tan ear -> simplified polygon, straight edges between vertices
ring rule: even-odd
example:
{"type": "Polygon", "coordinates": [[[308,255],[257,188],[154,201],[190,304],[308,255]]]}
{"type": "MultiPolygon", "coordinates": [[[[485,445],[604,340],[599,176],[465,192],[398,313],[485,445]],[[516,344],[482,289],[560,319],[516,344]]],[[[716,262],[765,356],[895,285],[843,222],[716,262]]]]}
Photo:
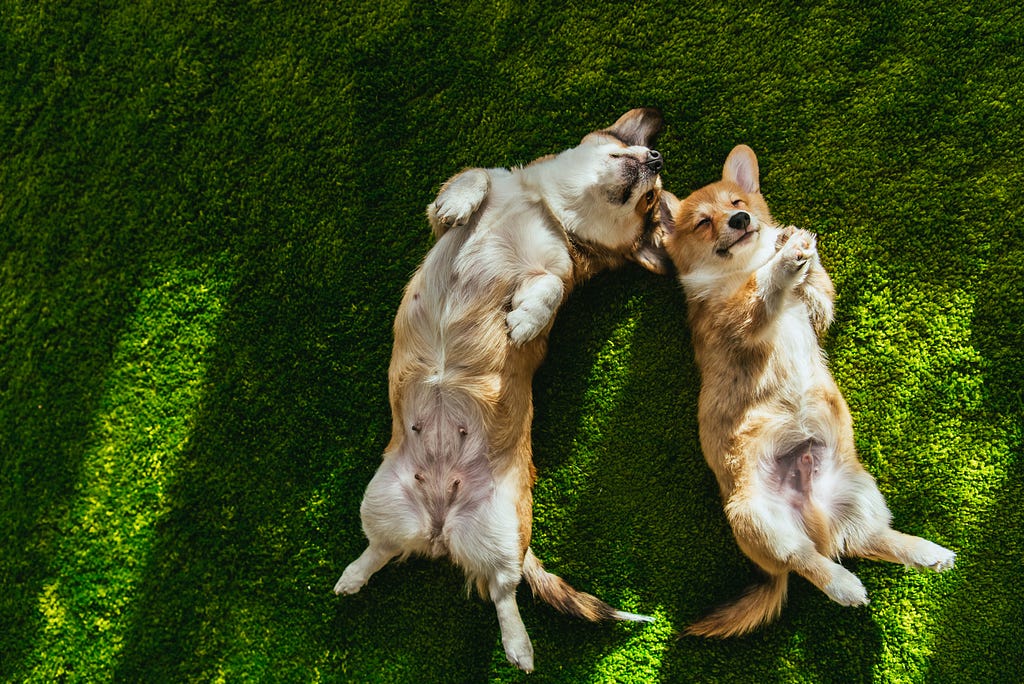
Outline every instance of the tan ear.
{"type": "Polygon", "coordinates": [[[679,207],[680,203],[679,199],[672,193],[666,190],[662,190],[659,201],[658,217],[662,232],[667,235],[674,233],[675,229],[675,214],[679,207]]]}
{"type": "Polygon", "coordinates": [[[632,255],[632,259],[645,269],[657,275],[667,275],[671,273],[673,269],[672,261],[664,247],[660,245],[647,244],[643,246],[632,255]]]}
{"type": "Polygon", "coordinates": [[[639,246],[630,257],[650,272],[661,275],[665,275],[675,272],[672,260],[665,247],[665,239],[675,230],[674,215],[680,204],[679,200],[670,192],[663,190],[659,202],[659,206],[655,211],[652,224],[648,226],[639,246]]]}
{"type": "Polygon", "coordinates": [[[649,108],[637,108],[629,111],[623,115],[610,127],[602,131],[611,135],[629,146],[639,145],[651,148],[664,128],[664,121],[661,113],[657,109],[649,108]]]}
{"type": "Polygon", "coordinates": [[[741,144],[733,148],[725,162],[723,170],[723,180],[734,182],[749,193],[759,193],[759,168],[757,158],[753,150],[748,146],[741,144]]]}

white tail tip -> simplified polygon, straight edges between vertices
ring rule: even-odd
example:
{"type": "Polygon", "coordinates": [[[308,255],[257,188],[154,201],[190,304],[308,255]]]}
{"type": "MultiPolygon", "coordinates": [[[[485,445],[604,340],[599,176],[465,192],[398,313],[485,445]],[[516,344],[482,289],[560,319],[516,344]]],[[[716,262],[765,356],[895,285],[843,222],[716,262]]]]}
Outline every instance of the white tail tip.
{"type": "Polygon", "coordinates": [[[615,618],[619,620],[638,622],[643,622],[647,623],[655,621],[655,618],[650,616],[622,611],[617,610],[615,613],[615,618]]]}

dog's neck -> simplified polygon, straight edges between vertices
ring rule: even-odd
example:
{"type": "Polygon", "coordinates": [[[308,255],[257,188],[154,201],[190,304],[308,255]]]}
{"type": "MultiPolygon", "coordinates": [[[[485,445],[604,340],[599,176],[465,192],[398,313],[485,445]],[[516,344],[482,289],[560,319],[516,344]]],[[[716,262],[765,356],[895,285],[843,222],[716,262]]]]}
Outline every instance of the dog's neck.
{"type": "Polygon", "coordinates": [[[572,231],[568,229],[545,199],[541,197],[537,202],[549,220],[548,225],[558,232],[564,241],[573,264],[572,281],[570,286],[584,282],[601,271],[620,265],[625,259],[621,251],[581,238],[572,231]]]}

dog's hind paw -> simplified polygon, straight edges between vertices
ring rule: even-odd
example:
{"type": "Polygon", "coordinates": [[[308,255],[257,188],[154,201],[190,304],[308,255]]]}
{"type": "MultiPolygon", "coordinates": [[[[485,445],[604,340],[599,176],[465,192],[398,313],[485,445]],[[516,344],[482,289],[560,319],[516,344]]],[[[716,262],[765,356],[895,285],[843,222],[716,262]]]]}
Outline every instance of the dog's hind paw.
{"type": "Polygon", "coordinates": [[[531,673],[534,668],[534,656],[532,644],[529,639],[525,634],[523,639],[511,639],[507,641],[503,640],[503,645],[508,661],[517,667],[527,673],[531,673]]]}
{"type": "Polygon", "coordinates": [[[366,583],[366,578],[357,576],[357,572],[353,570],[352,566],[349,566],[334,586],[334,593],[338,595],[349,595],[357,593],[366,583]]]}
{"type": "Polygon", "coordinates": [[[939,545],[929,541],[927,550],[921,554],[918,560],[919,567],[923,569],[930,569],[936,572],[942,572],[954,567],[956,556],[955,552],[949,550],[939,545]]]}
{"type": "Polygon", "coordinates": [[[844,606],[866,606],[869,602],[866,589],[858,577],[844,568],[840,568],[834,575],[832,581],[822,589],[828,595],[830,599],[844,606]]]}

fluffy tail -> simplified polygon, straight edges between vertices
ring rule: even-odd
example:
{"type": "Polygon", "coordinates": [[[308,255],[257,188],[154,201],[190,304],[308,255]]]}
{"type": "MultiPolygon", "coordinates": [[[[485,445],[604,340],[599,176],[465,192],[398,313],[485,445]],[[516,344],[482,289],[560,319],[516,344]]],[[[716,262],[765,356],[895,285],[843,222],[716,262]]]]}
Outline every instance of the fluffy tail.
{"type": "Polygon", "coordinates": [[[712,613],[685,629],[685,634],[705,637],[724,638],[745,634],[778,617],[786,598],[788,585],[788,572],[777,575],[770,575],[767,582],[750,587],[740,598],[731,603],[720,607],[712,613]]]}
{"type": "Polygon", "coordinates": [[[621,611],[614,608],[592,595],[576,590],[561,578],[546,571],[528,547],[523,562],[523,574],[534,595],[563,613],[591,621],[618,620],[645,622],[653,622],[653,617],[621,611]]]}

